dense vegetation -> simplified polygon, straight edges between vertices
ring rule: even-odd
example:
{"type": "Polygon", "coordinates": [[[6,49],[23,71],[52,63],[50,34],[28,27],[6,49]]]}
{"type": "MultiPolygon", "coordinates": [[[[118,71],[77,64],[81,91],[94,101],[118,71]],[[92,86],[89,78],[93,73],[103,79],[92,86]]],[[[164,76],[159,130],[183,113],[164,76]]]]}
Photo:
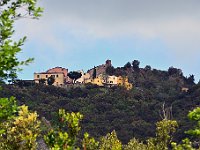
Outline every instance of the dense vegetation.
{"type": "MultiPolygon", "coordinates": [[[[194,84],[194,76],[184,77],[182,71],[176,68],[170,67],[168,71],[152,70],[150,66],[143,68],[138,67],[140,63],[137,59],[131,63],[129,62],[120,68],[110,67],[106,69],[106,73],[112,75],[127,75],[135,87],[129,91],[119,87],[108,88],[104,88],[93,85],[75,86],[67,89],[50,86],[28,84],[20,80],[11,85],[2,84],[7,79],[14,80],[17,76],[16,71],[20,70],[19,66],[28,64],[33,59],[28,59],[24,61],[18,61],[17,54],[21,51],[21,47],[24,43],[25,37],[17,41],[13,41],[12,36],[14,32],[13,25],[15,20],[25,17],[37,18],[41,16],[42,9],[36,6],[37,0],[4,0],[0,2],[1,11],[0,16],[0,87],[4,90],[0,90],[0,149],[13,150],[29,149],[33,150],[37,148],[39,139],[44,139],[48,147],[53,150],[77,150],[81,148],[85,150],[122,150],[141,150],[145,149],[150,150],[165,150],[169,149],[180,150],[184,149],[188,150],[192,150],[199,147],[200,123],[200,107],[196,108],[188,114],[188,118],[193,121],[194,127],[188,122],[187,115],[188,111],[199,105],[200,91],[200,84],[194,84]],[[185,93],[181,91],[182,86],[191,89],[185,93]],[[175,132],[179,124],[178,131],[174,139],[172,137],[175,132]],[[90,137],[87,131],[98,140],[90,137]],[[187,138],[192,134],[192,140],[187,138]],[[38,119],[37,111],[41,115],[38,119]],[[82,121],[82,131],[80,125],[80,121],[82,121]],[[182,144],[176,143],[176,141],[180,142],[182,139],[182,144]],[[30,106],[31,112],[26,105],[30,106]],[[18,106],[16,100],[13,96],[17,98],[18,106]],[[129,144],[122,144],[120,140],[124,143],[129,144]],[[22,7],[24,11],[20,11],[22,7]],[[70,112],[66,112],[65,109],[70,112]],[[145,142],[140,141],[141,139],[145,142]]],[[[54,81],[50,80],[49,85],[54,81]]]]}
{"type": "Polygon", "coordinates": [[[126,143],[133,137],[143,140],[147,139],[149,137],[155,136],[156,122],[162,120],[163,108],[167,112],[170,119],[174,119],[178,121],[179,127],[174,140],[179,141],[185,137],[184,131],[192,127],[187,118],[187,113],[199,104],[200,94],[199,95],[200,85],[198,84],[194,84],[193,80],[186,78],[181,74],[179,69],[173,68],[175,73],[170,73],[170,67],[168,71],[153,70],[144,68],[138,69],[121,67],[123,68],[114,68],[116,73],[126,74],[129,76],[129,80],[135,85],[133,89],[129,91],[123,88],[118,87],[108,88],[104,88],[89,84],[87,85],[78,87],[62,88],[51,86],[46,86],[41,84],[35,85],[3,85],[4,90],[0,92],[0,97],[6,97],[15,96],[19,104],[27,104],[31,110],[37,111],[41,118],[43,116],[52,123],[55,127],[58,123],[58,110],[61,108],[65,109],[70,112],[80,112],[84,115],[84,119],[82,121],[82,133],[87,132],[96,138],[100,137],[111,131],[115,130],[120,140],[124,143],[126,143]],[[188,87],[191,89],[187,92],[182,92],[180,87],[188,87]]]}

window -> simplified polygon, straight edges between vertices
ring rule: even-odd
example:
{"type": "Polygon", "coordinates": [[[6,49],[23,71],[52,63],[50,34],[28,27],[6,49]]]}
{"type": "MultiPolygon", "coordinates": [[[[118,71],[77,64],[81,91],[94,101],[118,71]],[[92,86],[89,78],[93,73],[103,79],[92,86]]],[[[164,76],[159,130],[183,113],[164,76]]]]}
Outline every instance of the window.
{"type": "Polygon", "coordinates": [[[59,76],[60,75],[56,75],[57,79],[59,76]]]}
{"type": "Polygon", "coordinates": [[[110,83],[113,83],[113,81],[110,81],[110,83]]]}
{"type": "Polygon", "coordinates": [[[37,78],[40,78],[40,75],[37,75],[37,78]]]}
{"type": "Polygon", "coordinates": [[[46,78],[48,78],[48,75],[46,75],[46,78]]]}

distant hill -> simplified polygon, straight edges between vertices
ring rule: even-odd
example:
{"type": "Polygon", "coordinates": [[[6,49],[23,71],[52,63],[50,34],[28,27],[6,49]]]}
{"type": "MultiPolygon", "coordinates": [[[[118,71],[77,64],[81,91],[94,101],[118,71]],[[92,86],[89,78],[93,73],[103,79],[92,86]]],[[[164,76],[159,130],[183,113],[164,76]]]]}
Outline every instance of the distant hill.
{"type": "Polygon", "coordinates": [[[177,134],[177,140],[179,140],[186,135],[182,132],[192,126],[187,119],[187,113],[195,107],[200,105],[200,84],[194,84],[194,76],[184,77],[181,70],[176,68],[170,67],[167,71],[163,71],[151,68],[149,65],[144,68],[140,68],[136,61],[136,65],[128,63],[123,67],[113,68],[115,67],[110,66],[106,69],[106,73],[110,75],[127,75],[130,82],[134,85],[133,89],[128,91],[122,87],[104,88],[89,84],[78,87],[62,88],[53,86],[37,85],[22,86],[14,85],[3,85],[4,90],[0,92],[0,97],[6,97],[15,96],[18,100],[18,104],[26,104],[33,110],[38,112],[41,118],[43,115],[55,125],[57,124],[57,113],[59,108],[63,108],[69,111],[81,112],[84,116],[82,123],[83,132],[87,131],[93,136],[97,138],[115,129],[118,135],[119,139],[126,143],[133,137],[144,139],[154,135],[155,131],[155,123],[161,119],[162,115],[162,106],[165,105],[166,110],[169,110],[170,117],[177,120],[179,124],[179,128],[177,134]],[[189,88],[188,92],[182,91],[182,88],[189,88]]]}

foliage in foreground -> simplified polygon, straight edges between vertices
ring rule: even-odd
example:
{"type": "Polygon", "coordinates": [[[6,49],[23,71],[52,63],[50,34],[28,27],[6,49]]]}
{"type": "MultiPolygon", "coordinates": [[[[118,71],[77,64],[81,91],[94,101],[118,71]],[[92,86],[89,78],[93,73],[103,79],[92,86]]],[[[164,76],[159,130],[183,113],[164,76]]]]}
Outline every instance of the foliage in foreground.
{"type": "MultiPolygon", "coordinates": [[[[170,149],[177,150],[192,150],[199,149],[198,141],[193,141],[188,138],[183,139],[182,143],[178,143],[173,142],[173,136],[178,126],[177,122],[174,120],[163,119],[163,120],[156,123],[156,136],[149,139],[143,142],[138,140],[135,138],[131,139],[127,145],[122,145],[121,141],[119,140],[115,131],[113,131],[100,139],[98,143],[94,138],[90,137],[88,133],[85,133],[83,137],[80,137],[79,132],[81,131],[80,122],[83,118],[83,115],[78,112],[67,113],[64,109],[60,109],[59,112],[60,125],[57,129],[53,129],[49,130],[48,134],[43,136],[46,143],[51,150],[77,150],[81,149],[88,150],[147,150],[166,150],[170,149]]],[[[12,96],[10,99],[2,98],[0,100],[0,128],[1,126],[0,135],[0,149],[12,150],[16,150],[27,149],[33,150],[37,148],[37,143],[36,141],[40,133],[40,121],[38,120],[38,116],[36,112],[29,112],[28,107],[24,105],[17,107],[15,100],[12,96]]],[[[197,122],[197,124],[194,129],[191,129],[185,132],[195,137],[199,137],[200,129],[199,125],[200,119],[200,109],[199,107],[188,113],[188,116],[190,120],[197,122]]]]}
{"type": "Polygon", "coordinates": [[[191,129],[185,132],[187,134],[188,134],[194,138],[194,137],[198,138],[194,141],[192,141],[188,138],[183,139],[181,144],[178,144],[174,142],[172,142],[172,146],[174,150],[193,150],[197,149],[199,150],[200,148],[200,143],[199,139],[200,135],[200,107],[198,107],[193,110],[189,112],[188,117],[190,120],[196,122],[196,127],[195,125],[194,129],[191,129]]]}
{"type": "Polygon", "coordinates": [[[40,132],[40,121],[38,120],[38,116],[36,112],[29,112],[28,107],[24,105],[18,107],[17,108],[16,103],[14,98],[7,99],[3,98],[1,99],[0,100],[0,105],[1,109],[0,114],[0,129],[1,127],[0,134],[0,149],[10,150],[27,149],[36,149],[37,144],[36,140],[40,132]],[[8,112],[6,113],[3,112],[8,112]]]}
{"type": "MultiPolygon", "coordinates": [[[[61,124],[59,128],[56,130],[51,129],[48,134],[44,136],[45,141],[50,148],[50,149],[55,150],[59,149],[66,150],[76,150],[80,149],[78,145],[78,136],[80,129],[81,131],[80,122],[84,116],[78,112],[79,113],[73,113],[75,112],[69,113],[65,112],[65,110],[64,109],[60,109],[59,112],[59,116],[61,124]],[[64,128],[67,127],[67,131],[64,131],[64,128]]],[[[83,140],[81,140],[83,149],[91,150],[95,150],[97,148],[98,144],[99,143],[95,141],[94,138],[90,138],[88,133],[85,133],[84,136],[83,140]]]]}
{"type": "MultiPolygon", "coordinates": [[[[149,138],[147,141],[143,142],[138,140],[134,138],[130,140],[130,142],[126,145],[122,145],[122,144],[118,138],[116,133],[117,132],[113,131],[100,139],[100,142],[96,142],[93,138],[89,139],[89,134],[86,133],[84,136],[82,147],[85,150],[93,150],[97,149],[102,150],[123,150],[121,149],[128,150],[166,150],[170,149],[177,150],[192,150],[199,149],[198,145],[196,148],[192,145],[193,141],[192,143],[188,138],[182,140],[182,143],[178,144],[174,142],[172,142],[173,140],[173,134],[175,133],[176,129],[178,126],[177,122],[174,120],[169,120],[165,118],[165,119],[156,123],[156,136],[152,138],[149,138]]],[[[45,139],[48,145],[50,145],[51,149],[56,149],[54,148],[61,149],[78,149],[80,148],[75,146],[77,141],[75,140],[78,135],[79,130],[80,132],[79,120],[83,118],[82,117],[79,113],[70,113],[72,114],[67,113],[63,110],[59,110],[62,122],[67,122],[68,132],[58,132],[58,135],[52,134],[55,131],[50,131],[50,132],[47,137],[45,135],[45,139]],[[57,144],[56,146],[52,147],[52,144],[57,144]],[[70,135],[69,137],[69,133],[74,133],[70,135]],[[55,139],[51,138],[54,137],[55,139]],[[51,142],[49,141],[52,140],[51,142]]],[[[200,112],[200,108],[196,108],[187,115],[190,119],[198,122],[197,125],[194,130],[190,130],[185,133],[187,133],[196,136],[200,129],[199,130],[200,112]]]]}
{"type": "Polygon", "coordinates": [[[17,54],[21,51],[21,47],[24,43],[26,39],[26,37],[21,38],[19,41],[15,41],[11,39],[14,33],[15,32],[13,28],[15,20],[26,17],[34,18],[38,18],[40,17],[42,12],[42,8],[38,7],[36,7],[37,0],[1,0],[0,3],[0,80],[8,79],[9,78],[13,79],[17,77],[16,72],[16,71],[20,70],[19,67],[21,65],[26,65],[32,61],[34,59],[30,58],[24,61],[19,61],[18,57],[17,59],[17,54]],[[20,11],[23,9],[25,11],[20,11]]]}

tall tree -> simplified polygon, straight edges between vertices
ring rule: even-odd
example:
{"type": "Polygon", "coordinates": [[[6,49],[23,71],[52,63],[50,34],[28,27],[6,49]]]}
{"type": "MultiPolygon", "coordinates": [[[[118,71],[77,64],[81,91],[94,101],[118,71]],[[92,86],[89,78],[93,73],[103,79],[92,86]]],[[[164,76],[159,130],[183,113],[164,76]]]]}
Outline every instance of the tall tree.
{"type": "Polygon", "coordinates": [[[21,65],[26,65],[32,61],[33,61],[33,57],[23,61],[21,61],[17,58],[17,54],[22,51],[21,47],[24,43],[26,39],[26,37],[24,37],[15,42],[12,38],[12,37],[15,31],[14,31],[13,27],[15,20],[26,17],[29,17],[35,19],[40,17],[42,12],[42,8],[38,7],[36,7],[37,0],[1,0],[0,3],[0,80],[5,80],[10,78],[12,79],[16,77],[16,72],[21,69],[18,67],[21,65]],[[19,10],[23,8],[24,12],[19,10]]]}
{"type": "Polygon", "coordinates": [[[76,83],[74,82],[82,76],[82,74],[80,72],[72,71],[67,74],[69,77],[70,78],[73,80],[73,83],[76,83]]]}
{"type": "Polygon", "coordinates": [[[110,75],[114,75],[115,71],[115,68],[112,66],[108,66],[106,69],[106,74],[110,75]]]}
{"type": "Polygon", "coordinates": [[[139,69],[139,64],[141,63],[137,60],[134,60],[132,63],[133,70],[134,69],[139,69]]]}
{"type": "MultiPolygon", "coordinates": [[[[4,80],[16,78],[16,72],[21,69],[18,67],[21,65],[26,65],[34,59],[31,58],[24,61],[20,61],[17,57],[17,53],[21,52],[21,46],[25,43],[26,37],[21,38],[17,41],[12,40],[12,37],[15,31],[14,31],[13,27],[15,20],[26,17],[37,18],[41,16],[42,10],[40,7],[36,7],[37,0],[0,0],[0,81],[4,80]],[[19,10],[23,9],[23,11],[19,10]]],[[[36,139],[39,132],[39,124],[40,124],[37,120],[37,113],[29,113],[27,106],[20,106],[19,112],[15,101],[13,97],[9,98],[11,99],[1,98],[0,99],[0,149],[36,149],[36,139]]]]}
{"type": "Polygon", "coordinates": [[[110,134],[109,132],[105,137],[102,137],[99,145],[99,150],[122,150],[122,144],[119,140],[117,136],[115,129],[114,132],[113,130],[110,134]]]}
{"type": "Polygon", "coordinates": [[[182,76],[183,74],[181,69],[175,68],[172,66],[173,67],[169,67],[168,72],[168,73],[170,76],[173,75],[177,75],[180,76],[178,75],[182,76]]]}
{"type": "Polygon", "coordinates": [[[94,66],[93,71],[93,73],[92,76],[94,80],[96,77],[96,67],[94,66]]]}
{"type": "Polygon", "coordinates": [[[125,69],[130,68],[131,68],[131,63],[129,62],[127,62],[124,66],[125,69]]]}
{"type": "Polygon", "coordinates": [[[150,65],[146,65],[144,69],[145,69],[145,71],[151,70],[151,66],[150,65]]]}
{"type": "Polygon", "coordinates": [[[55,78],[52,76],[50,76],[47,80],[48,85],[52,85],[55,81],[55,78]]]}
{"type": "Polygon", "coordinates": [[[193,73],[192,75],[190,75],[187,79],[187,83],[191,85],[193,85],[195,80],[194,77],[193,73]]]}

